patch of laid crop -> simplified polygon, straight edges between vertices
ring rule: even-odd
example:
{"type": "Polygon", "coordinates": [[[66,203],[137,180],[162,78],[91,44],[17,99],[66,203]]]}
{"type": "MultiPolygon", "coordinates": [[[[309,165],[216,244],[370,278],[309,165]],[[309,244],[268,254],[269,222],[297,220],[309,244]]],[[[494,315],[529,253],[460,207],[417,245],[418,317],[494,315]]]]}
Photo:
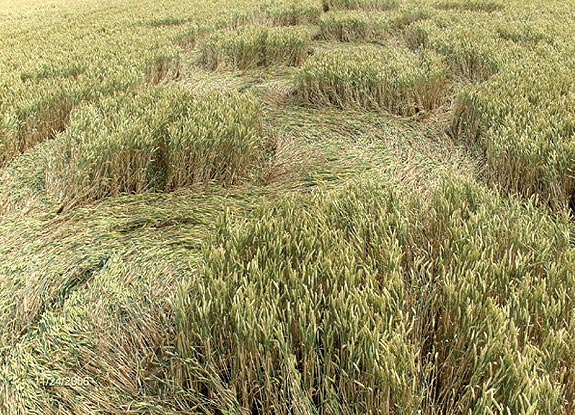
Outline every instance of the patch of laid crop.
{"type": "Polygon", "coordinates": [[[201,61],[208,69],[215,70],[220,68],[245,70],[273,65],[279,65],[296,66],[302,64],[308,55],[310,39],[306,29],[299,27],[277,27],[269,28],[262,26],[252,26],[231,30],[226,30],[216,33],[204,41],[201,47],[201,61]]]}
{"type": "Polygon", "coordinates": [[[441,105],[447,70],[441,58],[432,52],[417,54],[403,48],[383,48],[372,46],[356,46],[336,49],[319,53],[310,58],[297,76],[297,95],[303,103],[317,106],[330,105],[342,108],[352,107],[373,110],[383,110],[396,114],[410,116],[422,111],[432,110],[441,105]]]}
{"type": "Polygon", "coordinates": [[[263,138],[259,103],[253,97],[236,93],[224,94],[215,93],[195,94],[176,88],[165,88],[123,97],[106,99],[98,105],[87,106],[75,113],[69,129],[54,144],[53,156],[47,168],[46,188],[55,199],[63,201],[74,199],[97,199],[116,194],[171,190],[196,183],[213,182],[226,185],[232,184],[243,178],[261,155],[263,138]]]}
{"type": "Polygon", "coordinates": [[[22,225],[22,220],[0,223],[0,327],[0,390],[2,394],[2,409],[11,414],[56,414],[67,408],[65,413],[84,414],[102,411],[113,413],[137,400],[144,406],[165,407],[154,414],[181,412],[173,395],[166,404],[166,386],[156,381],[162,372],[161,361],[169,351],[165,346],[173,340],[173,321],[170,301],[179,282],[197,275],[194,264],[198,261],[203,240],[212,233],[223,206],[236,213],[242,212],[250,198],[243,193],[233,196],[227,191],[205,197],[196,192],[136,195],[108,199],[99,203],[97,208],[83,207],[64,213],[55,221],[34,220],[22,225]]]}

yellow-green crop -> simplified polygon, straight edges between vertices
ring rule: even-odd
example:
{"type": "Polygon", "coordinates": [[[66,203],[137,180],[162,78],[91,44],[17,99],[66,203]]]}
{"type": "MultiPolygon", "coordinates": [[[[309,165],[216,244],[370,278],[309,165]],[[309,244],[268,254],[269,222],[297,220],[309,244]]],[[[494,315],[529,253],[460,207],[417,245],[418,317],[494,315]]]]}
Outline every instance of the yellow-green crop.
{"type": "Polygon", "coordinates": [[[571,415],[575,410],[575,3],[566,0],[170,0],[159,3],[148,0],[0,0],[0,415],[150,414],[372,415],[571,415]]]}

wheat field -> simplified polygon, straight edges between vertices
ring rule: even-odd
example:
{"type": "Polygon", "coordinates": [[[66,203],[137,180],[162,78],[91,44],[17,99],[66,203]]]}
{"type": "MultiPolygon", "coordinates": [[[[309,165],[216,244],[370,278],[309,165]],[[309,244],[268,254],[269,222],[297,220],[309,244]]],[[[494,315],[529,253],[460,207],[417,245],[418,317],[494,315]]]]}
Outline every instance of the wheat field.
{"type": "Polygon", "coordinates": [[[575,3],[568,0],[151,0],[0,0],[0,415],[154,414],[283,415],[567,415],[575,413],[575,3]]]}

